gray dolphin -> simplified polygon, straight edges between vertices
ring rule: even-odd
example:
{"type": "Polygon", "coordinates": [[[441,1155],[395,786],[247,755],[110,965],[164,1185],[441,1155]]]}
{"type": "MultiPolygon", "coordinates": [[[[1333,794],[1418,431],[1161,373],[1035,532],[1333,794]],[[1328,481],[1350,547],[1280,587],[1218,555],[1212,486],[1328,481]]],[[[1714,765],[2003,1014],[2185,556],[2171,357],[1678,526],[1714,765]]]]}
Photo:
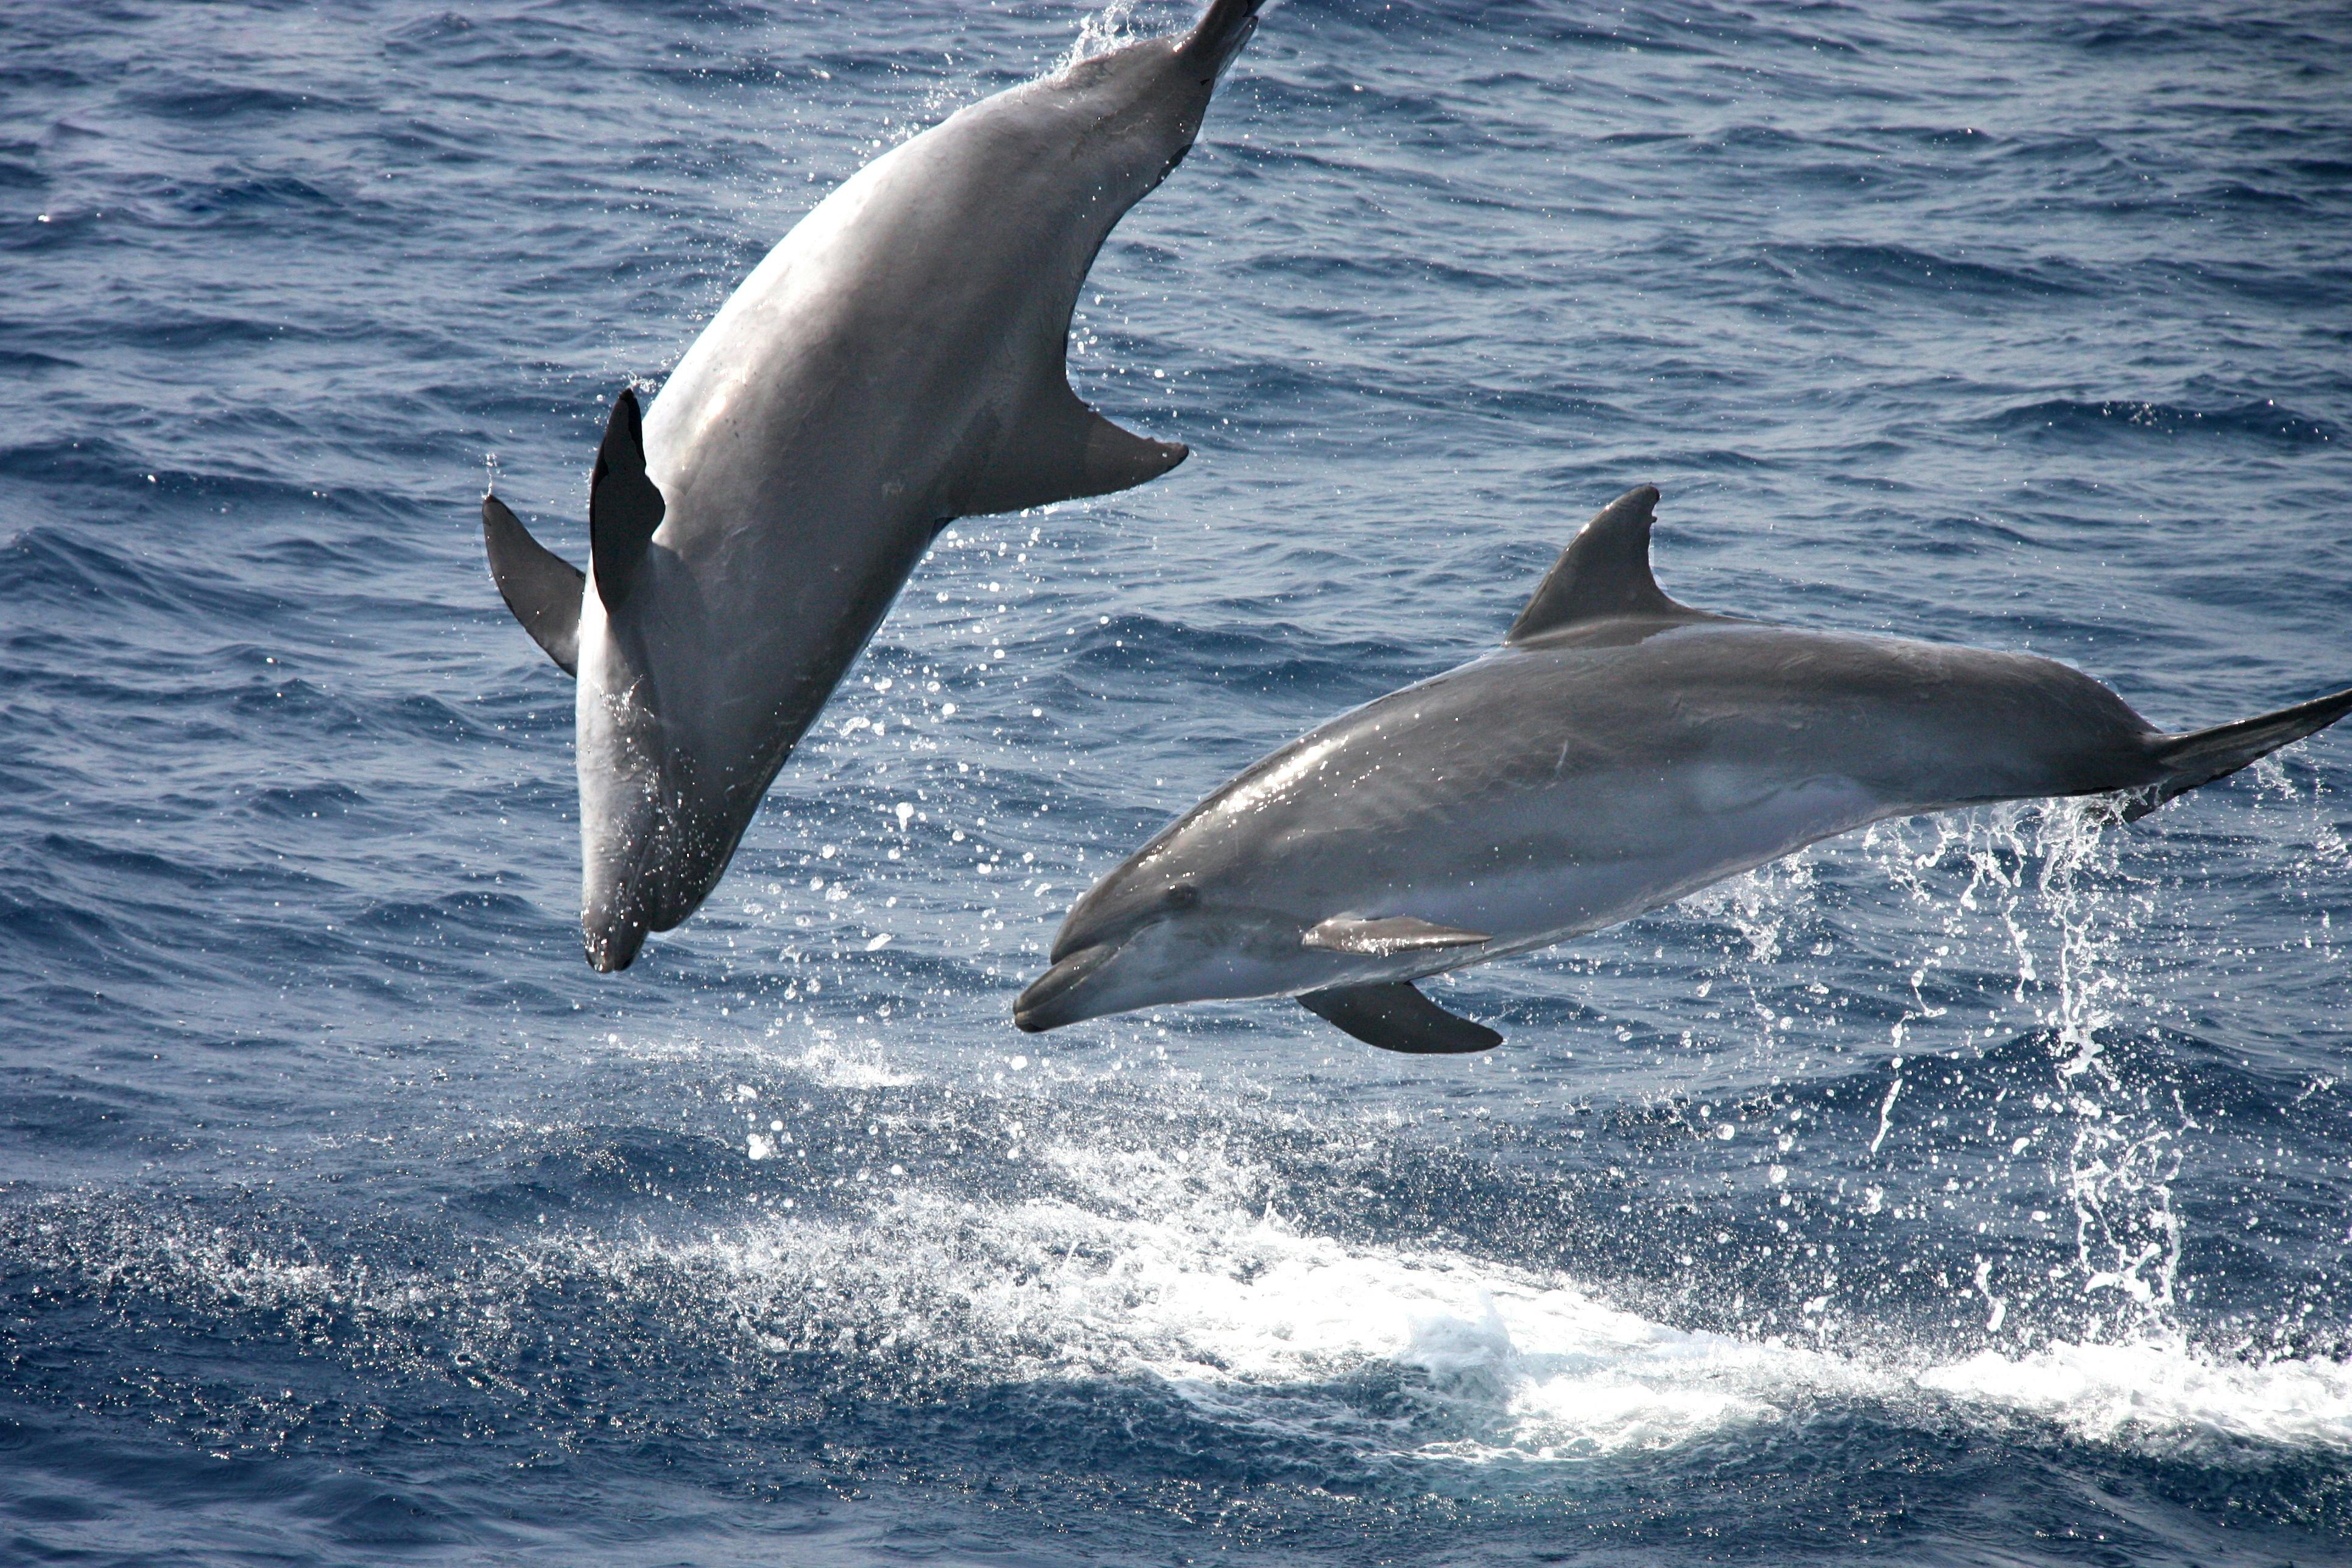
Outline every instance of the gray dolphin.
{"type": "Polygon", "coordinates": [[[1262,759],[1201,802],[1078,899],[1058,932],[1048,969],[1015,1002],[1018,1027],[1035,1031],[1139,1008],[1203,999],[1288,997],[1368,1044],[1409,1053],[1462,1053],[1499,1044],[1497,1032],[1444,1010],[1413,988],[1413,979],[1547,946],[1630,918],[1820,840],[1884,819],[2024,798],[2117,793],[2126,821],[2327,726],[2352,708],[2352,689],[2253,719],[2179,736],[2159,733],[2100,683],[2049,659],[1864,635],[1805,631],[1706,612],[1673,601],[1657,588],[1647,559],[1657,491],[1643,486],[1601,510],[1568,547],[1494,653],[1353,710],[1262,759]]]}
{"type": "Polygon", "coordinates": [[[527,631],[577,681],[576,722],[586,956],[604,972],[629,965],[649,930],[669,930],[695,910],[719,880],[769,784],[947,520],[1117,491],[1160,476],[1188,450],[1123,431],[1081,402],[1066,380],[1066,336],[1080,287],[1110,228],[1181,162],[1199,132],[1218,78],[1252,33],[1261,0],[1215,0],[1191,33],[1132,45],[971,105],[868,164],[820,204],[771,252],[695,340],[645,416],[625,389],[614,405],[590,482],[591,569],[585,575],[540,545],[494,496],[482,505],[486,543],[498,588],[527,631]]]}

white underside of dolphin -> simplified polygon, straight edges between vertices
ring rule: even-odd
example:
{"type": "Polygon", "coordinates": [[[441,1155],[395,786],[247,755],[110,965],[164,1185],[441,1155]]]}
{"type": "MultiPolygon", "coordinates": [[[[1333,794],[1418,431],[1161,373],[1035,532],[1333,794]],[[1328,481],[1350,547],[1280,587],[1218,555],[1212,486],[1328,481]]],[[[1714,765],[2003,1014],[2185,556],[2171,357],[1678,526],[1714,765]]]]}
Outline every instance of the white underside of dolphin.
{"type": "Polygon", "coordinates": [[[1711,614],[1675,603],[1657,589],[1647,558],[1657,492],[1643,487],[1601,511],[1571,543],[1494,653],[1349,713],[1265,758],[1208,797],[1081,897],[1060,929],[1050,969],[1016,1001],[1015,1022],[1036,1030],[1139,1008],[1194,1000],[1288,996],[1370,1044],[1411,1052],[1475,1051],[1500,1042],[1496,1032],[1442,1010],[1411,985],[1418,977],[1539,948],[1631,918],[1811,843],[1878,820],[2013,799],[2116,793],[2129,819],[2334,722],[2352,706],[2352,690],[2217,729],[2176,736],[2157,731],[2103,685],[2050,659],[1877,637],[1811,632],[1711,614]]]}
{"type": "Polygon", "coordinates": [[[584,575],[540,546],[494,497],[484,500],[484,526],[494,577],[518,619],[558,664],[576,675],[585,951],[599,970],[628,966],[649,931],[668,930],[692,913],[716,883],[770,783],[946,520],[1120,490],[1158,476],[1184,459],[1186,448],[1124,432],[1082,403],[1066,380],[1066,332],[1081,285],[1108,230],[1179,162],[1197,135],[1219,75],[1246,40],[1262,0],[1216,0],[1191,33],[1129,46],[971,105],[869,164],[824,200],[760,264],[689,349],[643,419],[630,392],[615,403],[591,485],[591,570],[584,575]]]}

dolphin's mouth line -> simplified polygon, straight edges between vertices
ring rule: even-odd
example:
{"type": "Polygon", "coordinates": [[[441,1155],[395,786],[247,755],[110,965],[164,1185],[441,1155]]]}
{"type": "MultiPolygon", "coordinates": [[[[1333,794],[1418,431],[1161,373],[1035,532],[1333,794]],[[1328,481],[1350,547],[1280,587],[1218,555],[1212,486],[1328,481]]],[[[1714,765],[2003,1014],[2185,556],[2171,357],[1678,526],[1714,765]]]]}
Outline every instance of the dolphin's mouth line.
{"type": "Polygon", "coordinates": [[[1022,992],[1014,1005],[1014,1024],[1024,1032],[1039,1032],[1080,1019],[1075,1017],[1055,1016],[1057,1006],[1118,953],[1120,946],[1105,942],[1082,947],[1062,958],[1022,992]]]}

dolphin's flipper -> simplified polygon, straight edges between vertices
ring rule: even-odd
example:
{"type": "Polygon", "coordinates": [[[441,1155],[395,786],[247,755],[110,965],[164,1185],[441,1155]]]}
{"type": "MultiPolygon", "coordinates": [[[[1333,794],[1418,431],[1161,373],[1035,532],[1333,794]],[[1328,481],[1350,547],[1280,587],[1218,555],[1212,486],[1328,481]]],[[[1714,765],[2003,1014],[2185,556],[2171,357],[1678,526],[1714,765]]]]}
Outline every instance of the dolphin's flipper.
{"type": "Polygon", "coordinates": [[[1302,1006],[1360,1040],[1383,1050],[1412,1054],[1461,1054],[1485,1051],[1500,1044],[1503,1037],[1493,1030],[1447,1011],[1428,999],[1408,981],[1339,987],[1304,994],[1297,998],[1302,1006]]]}
{"type": "Polygon", "coordinates": [[[1647,485],[1629,491],[1589,521],[1560,556],[1505,636],[1507,646],[1583,622],[1622,618],[1682,621],[1715,619],[1666,597],[1654,581],[1649,561],[1651,534],[1659,491],[1647,485]]]}
{"type": "Polygon", "coordinates": [[[592,556],[598,595],[607,609],[618,611],[626,599],[647,546],[667,512],[660,491],[646,474],[641,413],[633,389],[624,388],[615,402],[592,476],[590,511],[592,556]]]}
{"type": "Polygon", "coordinates": [[[2352,690],[2346,690],[2267,715],[2167,738],[2158,748],[2158,762],[2168,773],[2158,783],[2133,792],[2122,814],[2126,821],[2136,821],[2187,791],[2236,772],[2280,747],[2329,727],[2352,710],[2352,690]]]}
{"type": "Polygon", "coordinates": [[[1335,915],[1318,924],[1302,936],[1302,946],[1345,953],[1382,956],[1406,952],[1482,945],[1490,939],[1486,934],[1440,925],[1410,915],[1371,919],[1350,915],[1335,915]]]}
{"type": "Polygon", "coordinates": [[[503,599],[527,632],[567,674],[577,675],[578,627],[584,574],[540,544],[509,509],[494,496],[485,496],[482,509],[483,530],[491,572],[503,599]]]}
{"type": "Polygon", "coordinates": [[[1051,382],[994,442],[990,459],[955,505],[959,514],[974,515],[1011,511],[1125,489],[1158,477],[1185,460],[1190,451],[1183,444],[1160,442],[1123,430],[1083,402],[1062,378],[1057,366],[1051,382]]]}

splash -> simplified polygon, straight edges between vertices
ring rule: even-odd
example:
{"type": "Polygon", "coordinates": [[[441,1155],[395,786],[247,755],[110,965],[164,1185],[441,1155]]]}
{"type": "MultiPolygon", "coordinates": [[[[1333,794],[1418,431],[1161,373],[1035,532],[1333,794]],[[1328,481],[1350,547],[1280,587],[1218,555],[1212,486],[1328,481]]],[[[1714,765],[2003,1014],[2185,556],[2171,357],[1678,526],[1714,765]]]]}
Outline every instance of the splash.
{"type": "MultiPolygon", "coordinates": [[[[2173,1339],[2046,1344],[2027,1354],[1843,1353],[1783,1337],[1692,1331],[1612,1303],[1570,1275],[1434,1245],[1351,1242],[1288,1221],[1279,1173],[1213,1134],[1124,1148],[1096,1139],[1046,1138],[1034,1157],[1058,1178],[1055,1195],[985,1200],[878,1171],[870,1198],[828,1213],[770,1213],[683,1235],[543,1224],[427,1260],[359,1250],[82,1200],[53,1202],[6,1238],[19,1259],[118,1304],[144,1297],[231,1325],[249,1317],[294,1331],[320,1354],[485,1389],[562,1425],[577,1390],[545,1355],[547,1301],[585,1302],[588,1315],[559,1326],[653,1390],[688,1375],[753,1416],[782,1375],[835,1398],[930,1401],[1090,1382],[1151,1385],[1214,1427],[1304,1434],[1379,1466],[1592,1463],[1729,1444],[1752,1449],[1842,1409],[1932,1433],[1958,1427],[2176,1455],[2256,1444],[2332,1456],[2352,1454],[2352,1367],[2315,1357],[2237,1364],[2173,1339]]],[[[599,1416],[616,1428],[653,1417],[632,1406],[599,1416]]]]}
{"type": "MultiPolygon", "coordinates": [[[[1909,975],[1910,1003],[1892,1031],[1898,1051],[1915,1028],[1946,1018],[1947,964],[1981,942],[1987,915],[1996,923],[2015,975],[2008,997],[2054,1047],[2051,1080],[2031,1096],[2035,1112],[2061,1122],[2063,1151],[2050,1159],[2050,1175],[2074,1214],[2074,1288],[2087,1298],[2113,1297],[2104,1322],[2122,1338],[2171,1334],[2184,1234],[2172,1197],[2184,1134],[2194,1126],[2174,1100],[2168,1115],[2151,1087],[2128,1082],[2111,1059],[2118,1031],[2157,1011],[2156,998],[2143,994],[2133,959],[2159,888],[2152,875],[2126,869],[2105,801],[2026,803],[1874,828],[1864,846],[1896,885],[1938,919],[1941,938],[1909,975]]],[[[1988,1329],[1997,1330],[2008,1313],[1988,1286],[1989,1265],[1979,1259],[1979,1289],[1990,1307],[1988,1329]]],[[[1900,1079],[1890,1088],[1870,1153],[1878,1154],[1900,1079]]]]}
{"type": "Polygon", "coordinates": [[[1986,1351],[1958,1362],[1897,1354],[1843,1354],[1783,1340],[1687,1331],[1607,1303],[1570,1276],[1433,1247],[1356,1244],[1299,1229],[1282,1217],[1276,1174],[1210,1135],[1185,1145],[1111,1149],[1094,1143],[1047,1143],[1038,1156],[1086,1195],[978,1206],[910,1185],[853,1220],[765,1220],[697,1242],[614,1249],[593,1270],[638,1276],[674,1270],[702,1282],[678,1294],[718,1302],[761,1351],[790,1358],[855,1345],[863,1356],[923,1364],[935,1375],[1003,1382],[1148,1377],[1211,1421],[1255,1428],[1302,1423],[1368,1457],[1452,1462],[1566,1462],[1675,1449],[1743,1430],[1803,1421],[1823,1404],[1875,1409],[1911,1425],[2032,1421],[2075,1439],[2172,1451],[2221,1440],[2352,1451],[2352,1369],[2316,1360],[2233,1365],[2172,1339],[2116,1344],[2053,1343],[2024,1356],[1986,1351]]]}
{"type": "Polygon", "coordinates": [[[1087,60],[1102,57],[1157,33],[1188,26],[1192,18],[1182,7],[1150,4],[1148,0],[1116,0],[1085,17],[1068,52],[1057,61],[1053,70],[1056,75],[1087,60]],[[1151,25],[1154,18],[1163,13],[1174,19],[1174,26],[1164,30],[1151,25]]]}
{"type": "Polygon", "coordinates": [[[825,1088],[856,1091],[908,1086],[920,1081],[919,1076],[892,1062],[885,1041],[873,1036],[855,1040],[839,1040],[831,1030],[817,1030],[814,1038],[797,1056],[785,1059],[776,1065],[796,1070],[814,1083],[825,1088]]]}

